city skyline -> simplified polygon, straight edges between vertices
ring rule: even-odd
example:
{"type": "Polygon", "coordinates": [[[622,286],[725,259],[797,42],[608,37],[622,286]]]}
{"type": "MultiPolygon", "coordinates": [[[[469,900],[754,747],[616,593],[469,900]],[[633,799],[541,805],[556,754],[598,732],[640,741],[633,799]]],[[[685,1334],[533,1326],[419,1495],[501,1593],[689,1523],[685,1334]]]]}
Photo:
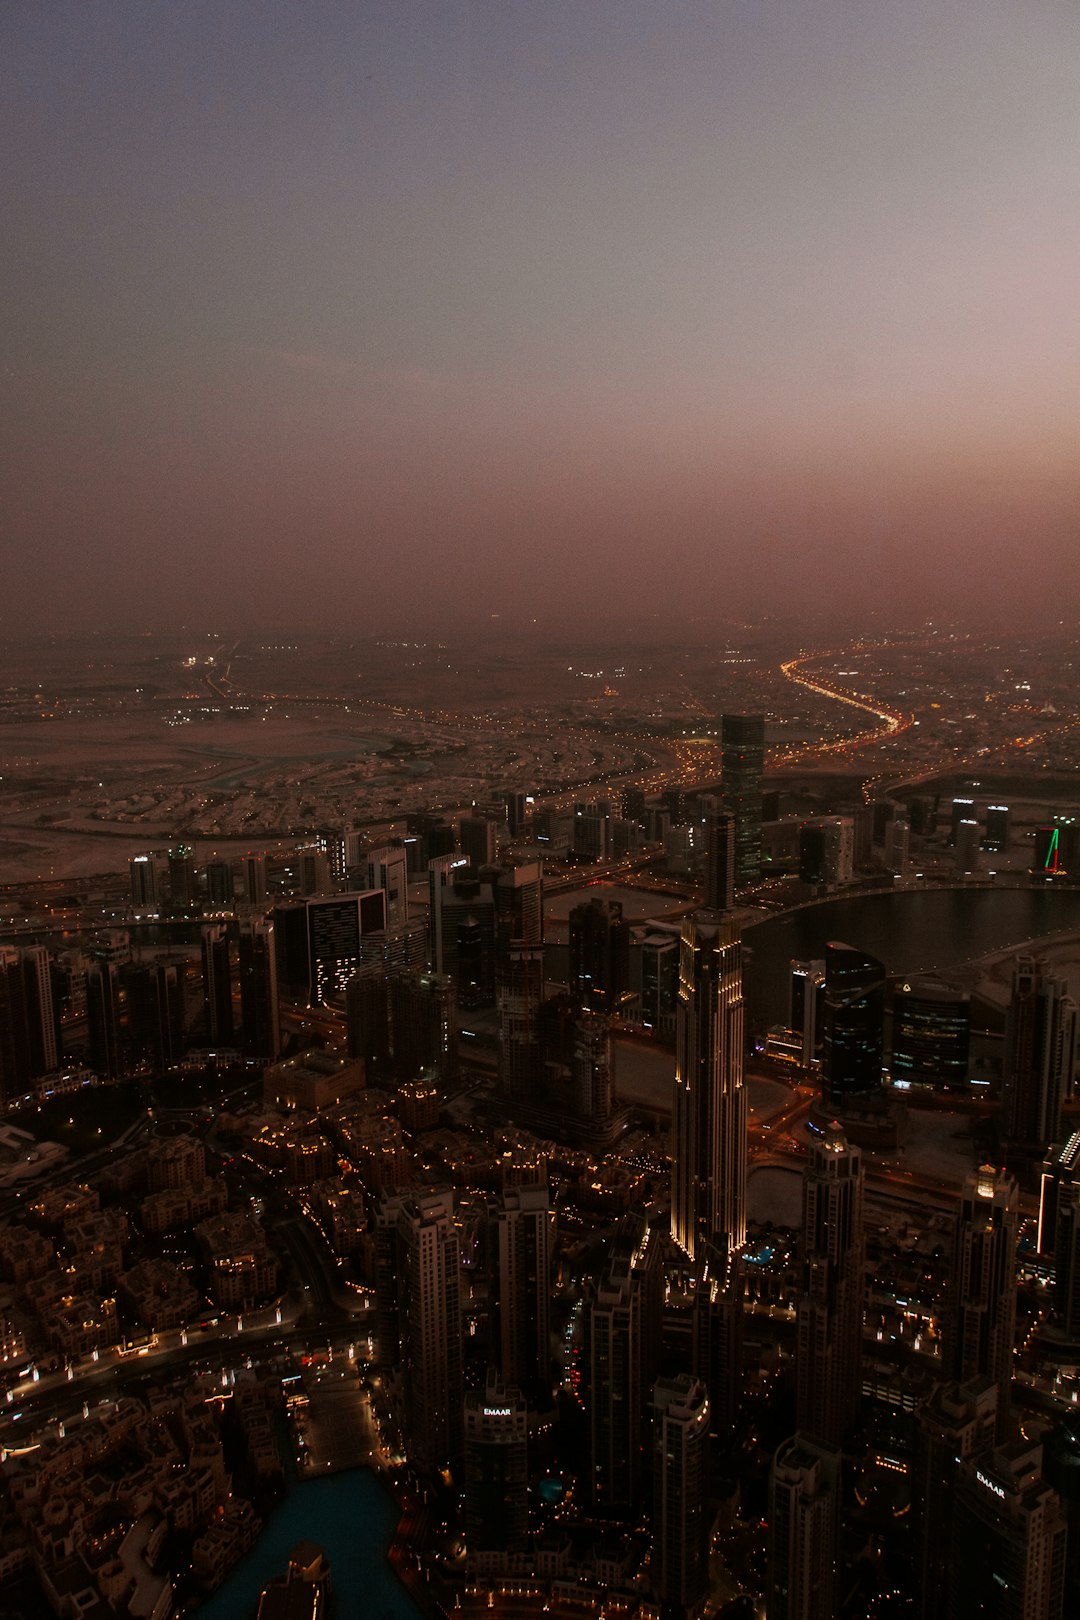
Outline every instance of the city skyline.
{"type": "Polygon", "coordinates": [[[1076,274],[1080,16],[1067,4],[858,5],[723,5],[433,4],[189,5],[162,13],[113,0],[97,6],[11,4],[1,22],[10,250],[2,283],[10,330],[4,380],[8,563],[0,634],[216,620],[230,598],[243,621],[428,629],[502,618],[576,628],[618,618],[678,626],[813,609],[850,622],[877,610],[1053,624],[1074,611],[1076,274]]]}

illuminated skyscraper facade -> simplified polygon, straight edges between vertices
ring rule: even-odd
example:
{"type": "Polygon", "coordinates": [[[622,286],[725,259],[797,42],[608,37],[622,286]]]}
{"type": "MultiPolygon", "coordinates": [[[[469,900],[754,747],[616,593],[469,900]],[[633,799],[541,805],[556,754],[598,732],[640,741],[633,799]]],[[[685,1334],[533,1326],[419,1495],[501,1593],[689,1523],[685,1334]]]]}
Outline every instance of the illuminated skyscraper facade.
{"type": "Polygon", "coordinates": [[[731,922],[712,912],[700,912],[685,921],[681,936],[672,1137],[673,1158],[671,1228],[672,1238],[692,1260],[711,1244],[729,1255],[744,1245],[746,1230],[746,1095],[744,1085],[744,1006],[739,929],[731,922]]]}

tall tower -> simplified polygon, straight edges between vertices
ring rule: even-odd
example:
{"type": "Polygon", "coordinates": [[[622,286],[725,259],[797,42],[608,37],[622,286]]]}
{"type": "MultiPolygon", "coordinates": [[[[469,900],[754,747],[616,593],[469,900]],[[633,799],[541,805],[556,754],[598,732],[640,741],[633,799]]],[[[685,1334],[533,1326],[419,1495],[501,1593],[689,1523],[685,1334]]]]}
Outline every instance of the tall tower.
{"type": "Polygon", "coordinates": [[[643,1482],[649,1422],[649,1396],[658,1370],[663,1282],[659,1251],[650,1228],[643,1219],[628,1216],[621,1224],[608,1269],[594,1291],[586,1309],[586,1376],[593,1502],[599,1509],[624,1509],[634,1505],[643,1482]]]}
{"type": "Polygon", "coordinates": [[[463,1396],[460,1307],[460,1262],[452,1189],[436,1189],[419,1192],[404,1201],[397,1214],[398,1266],[398,1317],[409,1458],[419,1470],[430,1472],[461,1466],[463,1439],[463,1396]]]}
{"type": "Polygon", "coordinates": [[[201,947],[205,1025],[206,1036],[211,1043],[227,1045],[231,1043],[233,1036],[232,984],[230,966],[230,943],[227,929],[219,924],[207,924],[201,929],[201,947]]]}
{"type": "Polygon", "coordinates": [[[653,1585],[660,1603],[688,1609],[703,1596],[708,1584],[708,1443],[710,1428],[710,1402],[705,1384],[687,1374],[657,1380],[653,1394],[653,1585]]]}
{"type": "Polygon", "coordinates": [[[1077,1030],[1077,1007],[1068,992],[1067,981],[1049,976],[1045,963],[1029,956],[1017,960],[1006,1026],[1003,1097],[1004,1136],[1010,1144],[1042,1151],[1061,1134],[1061,1104],[1071,1092],[1076,1056],[1077,1030]]]}
{"type": "Polygon", "coordinates": [[[770,1620],[822,1620],[837,1613],[834,1600],[841,1502],[840,1483],[841,1454],[839,1448],[797,1434],[778,1448],[771,1467],[770,1490],[767,1612],[770,1620]]]}
{"type": "Polygon", "coordinates": [[[541,1009],[543,998],[544,968],[542,950],[510,949],[498,964],[497,997],[499,1032],[499,1076],[504,1093],[513,1102],[531,1104],[540,1099],[543,1077],[543,1056],[541,1034],[541,1009]]]}
{"type": "Polygon", "coordinates": [[[1004,1620],[1061,1620],[1065,1589],[1066,1521],[1061,1499],[1042,1475],[1042,1446],[1023,1442],[967,1458],[959,1465],[950,1537],[947,1620],[968,1620],[972,1616],[994,1616],[1004,1620]]]}
{"type": "Polygon", "coordinates": [[[826,945],[823,1047],[822,1052],[823,1094],[829,1103],[840,1108],[844,1103],[880,1093],[884,1050],[885,967],[878,959],[840,942],[831,942],[826,945]]]}
{"type": "Polygon", "coordinates": [[[762,716],[740,716],[724,714],[721,723],[722,763],[722,790],[724,806],[735,822],[735,883],[740,888],[757,882],[760,875],[762,813],[762,779],[764,768],[765,722],[762,716]]]}
{"type": "Polygon", "coordinates": [[[348,981],[362,965],[362,936],[386,928],[386,897],[384,891],[376,889],[308,900],[306,906],[311,1004],[320,1006],[331,997],[343,996],[348,981]]]}
{"type": "Polygon", "coordinates": [[[366,890],[383,890],[386,895],[388,927],[401,927],[408,919],[408,880],[406,851],[403,846],[385,846],[376,850],[366,851],[361,857],[359,880],[366,890]]]}
{"type": "Polygon", "coordinates": [[[685,920],[681,937],[672,1133],[673,1166],[671,1228],[672,1238],[692,1260],[705,1244],[712,1244],[729,1254],[743,1246],[746,1232],[746,1097],[743,1078],[744,1002],[742,986],[740,933],[731,921],[703,911],[685,920]]]}
{"type": "Polygon", "coordinates": [[[707,908],[719,911],[731,910],[735,902],[736,874],[736,825],[734,817],[725,811],[721,800],[710,794],[703,800],[705,843],[705,876],[704,903],[707,908]]]}
{"type": "Polygon", "coordinates": [[[493,1371],[489,1371],[484,1391],[470,1392],[465,1399],[464,1424],[465,1469],[464,1492],[465,1541],[470,1566],[479,1570],[497,1570],[505,1566],[506,1553],[524,1545],[528,1527],[527,1406],[519,1391],[502,1383],[493,1371]]]}
{"type": "Polygon", "coordinates": [[[252,918],[241,921],[238,945],[238,972],[243,1050],[251,1057],[272,1060],[277,1057],[281,1047],[277,963],[273,920],[252,918]]]}
{"type": "Polygon", "coordinates": [[[952,1517],[958,1469],[967,1458],[987,1451],[993,1444],[996,1422],[997,1388],[990,1380],[977,1379],[966,1385],[939,1384],[919,1411],[912,1479],[912,1580],[919,1620],[942,1620],[946,1610],[946,1581],[952,1517]]]}
{"type": "Polygon", "coordinates": [[[942,1325],[943,1368],[947,1376],[960,1383],[984,1377],[998,1386],[997,1435],[1000,1441],[1007,1434],[1013,1356],[1016,1301],[1015,1271],[1018,1222],[1018,1189],[1014,1177],[987,1164],[968,1177],[963,1188],[954,1239],[951,1291],[942,1325]]]}
{"type": "Polygon", "coordinates": [[[549,1319],[551,1284],[551,1252],[554,1222],[547,1185],[505,1189],[497,1215],[498,1257],[497,1321],[501,1371],[504,1381],[527,1389],[549,1385],[551,1356],[549,1319]]]}
{"type": "Polygon", "coordinates": [[[622,904],[592,899],[574,907],[569,918],[569,987],[582,1004],[609,1009],[629,984],[629,961],[630,927],[624,918],[622,904]]]}
{"type": "Polygon", "coordinates": [[[265,854],[259,852],[249,852],[243,857],[242,870],[245,897],[251,906],[264,906],[267,898],[267,866],[265,854]]]}
{"type": "Polygon", "coordinates": [[[861,1390],[862,1323],[864,1282],[863,1187],[861,1156],[834,1121],[814,1147],[803,1183],[803,1288],[797,1315],[797,1420],[800,1432],[839,1446],[856,1418],[861,1390]]]}

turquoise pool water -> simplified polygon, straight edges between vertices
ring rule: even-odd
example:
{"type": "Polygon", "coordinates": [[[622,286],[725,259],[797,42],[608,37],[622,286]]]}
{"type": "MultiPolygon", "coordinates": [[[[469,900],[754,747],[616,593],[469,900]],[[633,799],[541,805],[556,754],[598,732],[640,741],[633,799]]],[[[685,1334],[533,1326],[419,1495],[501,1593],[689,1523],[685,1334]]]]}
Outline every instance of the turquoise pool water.
{"type": "Polygon", "coordinates": [[[251,1552],[240,1561],[221,1587],[198,1607],[199,1620],[253,1620],[260,1589],[276,1574],[283,1573],[291,1547],[300,1539],[312,1539],[324,1549],[331,1565],[337,1620],[425,1620],[386,1560],[386,1552],[397,1522],[397,1506],[376,1475],[363,1468],[341,1474],[291,1485],[251,1552]]]}

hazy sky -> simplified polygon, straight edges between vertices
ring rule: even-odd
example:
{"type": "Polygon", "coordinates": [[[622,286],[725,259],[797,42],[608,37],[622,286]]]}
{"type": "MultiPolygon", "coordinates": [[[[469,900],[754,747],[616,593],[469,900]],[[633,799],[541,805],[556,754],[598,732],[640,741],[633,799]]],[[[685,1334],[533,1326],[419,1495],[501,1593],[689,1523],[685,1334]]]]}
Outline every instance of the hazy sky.
{"type": "Polygon", "coordinates": [[[603,625],[619,614],[794,615],[810,600],[844,612],[1076,614],[1080,594],[1080,7],[1074,0],[219,0],[5,0],[0,9],[4,322],[0,635],[37,627],[322,622],[335,629],[454,628],[488,614],[603,625]]]}

